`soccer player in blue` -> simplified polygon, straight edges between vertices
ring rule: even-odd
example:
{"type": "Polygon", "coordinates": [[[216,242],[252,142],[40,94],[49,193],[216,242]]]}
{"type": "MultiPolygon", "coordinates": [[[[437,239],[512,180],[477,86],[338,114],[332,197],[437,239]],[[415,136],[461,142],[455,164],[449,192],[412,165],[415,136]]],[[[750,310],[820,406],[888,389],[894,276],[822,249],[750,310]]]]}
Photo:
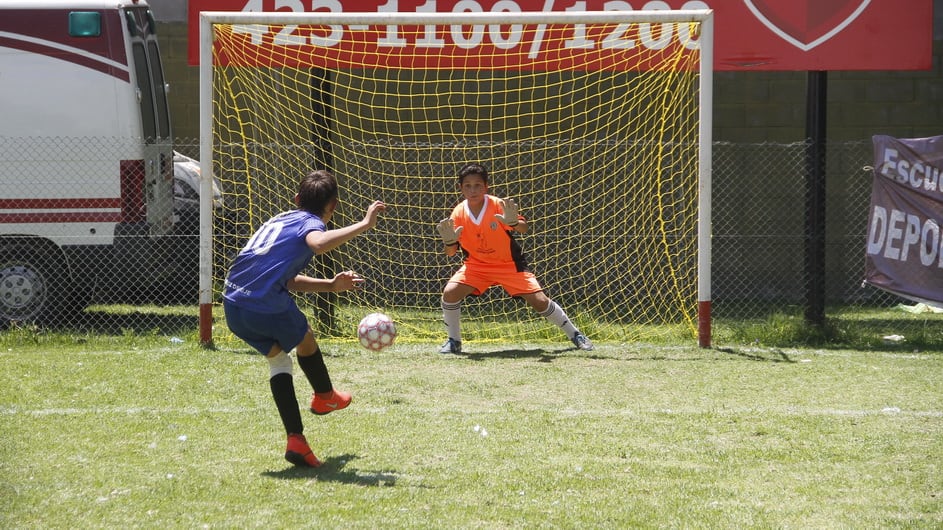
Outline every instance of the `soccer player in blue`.
{"type": "Polygon", "coordinates": [[[374,227],[380,212],[387,207],[378,200],[369,205],[363,220],[344,227],[328,230],[326,226],[338,206],[338,185],[333,173],[317,169],[301,179],[294,201],[298,209],[277,214],[262,225],[235,258],[225,282],[223,303],[227,325],[234,334],[267,358],[270,370],[270,387],[278,411],[288,436],[285,458],[294,465],[316,467],[321,464],[310,448],[303,434],[303,424],[293,384],[291,350],[295,349],[298,364],[314,390],[310,410],[316,414],[325,414],[347,407],[352,400],[349,393],[334,389],[320,349],[306,318],[298,308],[290,292],[340,292],[360,287],[364,279],[354,271],[339,272],[331,279],[310,277],[300,273],[316,255],[325,253],[374,227]]]}

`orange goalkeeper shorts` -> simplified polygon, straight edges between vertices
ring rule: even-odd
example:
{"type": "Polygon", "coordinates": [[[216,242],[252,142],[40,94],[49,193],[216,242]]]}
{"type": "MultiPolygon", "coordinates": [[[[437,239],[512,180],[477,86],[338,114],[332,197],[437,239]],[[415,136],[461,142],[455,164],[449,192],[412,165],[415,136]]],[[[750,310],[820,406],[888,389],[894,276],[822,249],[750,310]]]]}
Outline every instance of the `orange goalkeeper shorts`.
{"type": "Polygon", "coordinates": [[[518,272],[514,263],[497,265],[465,264],[451,277],[449,281],[470,286],[474,289],[473,295],[478,296],[482,294],[488,289],[493,286],[499,285],[512,297],[538,292],[543,290],[534,274],[530,271],[518,272]]]}

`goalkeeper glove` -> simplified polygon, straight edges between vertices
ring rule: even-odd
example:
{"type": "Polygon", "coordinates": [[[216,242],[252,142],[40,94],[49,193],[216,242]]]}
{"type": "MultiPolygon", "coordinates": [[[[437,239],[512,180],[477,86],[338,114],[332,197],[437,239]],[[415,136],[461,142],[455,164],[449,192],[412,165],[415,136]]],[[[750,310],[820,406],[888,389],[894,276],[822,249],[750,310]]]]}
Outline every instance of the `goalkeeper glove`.
{"type": "Polygon", "coordinates": [[[454,223],[451,218],[447,218],[440,221],[437,225],[437,229],[445,245],[448,246],[456,245],[458,243],[458,239],[464,227],[460,226],[457,228],[454,227],[454,223]]]}
{"type": "Polygon", "coordinates": [[[504,208],[504,214],[495,214],[495,218],[504,224],[510,227],[513,227],[517,225],[519,221],[519,207],[513,199],[508,198],[503,200],[504,208]]]}

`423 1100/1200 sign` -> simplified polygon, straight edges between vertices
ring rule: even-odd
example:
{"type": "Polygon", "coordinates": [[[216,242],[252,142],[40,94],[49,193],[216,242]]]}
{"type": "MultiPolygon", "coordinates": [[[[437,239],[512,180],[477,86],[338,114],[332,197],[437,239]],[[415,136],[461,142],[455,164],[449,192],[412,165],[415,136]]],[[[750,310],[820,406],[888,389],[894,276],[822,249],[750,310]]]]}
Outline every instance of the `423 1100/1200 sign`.
{"type": "MultiPolygon", "coordinates": [[[[323,48],[316,53],[331,58],[332,64],[345,66],[345,57],[350,55],[349,66],[364,67],[397,67],[399,57],[408,55],[411,68],[425,57],[437,57],[436,67],[467,68],[513,68],[526,64],[528,68],[539,68],[541,63],[550,68],[612,68],[617,61],[620,69],[636,68],[627,57],[633,50],[669,53],[698,49],[697,25],[684,23],[658,23],[554,26],[545,24],[518,24],[507,18],[508,24],[398,26],[394,25],[274,25],[248,24],[236,25],[221,38],[241,40],[242,53],[216,59],[221,62],[246,66],[300,66],[312,59],[313,48],[323,48]],[[621,59],[594,65],[571,63],[571,57],[588,49],[609,50],[621,59]],[[488,64],[469,62],[474,57],[487,57],[488,64]]],[[[472,0],[463,0],[456,2],[428,2],[415,8],[415,13],[512,13],[541,12],[545,4],[523,0],[486,3],[472,0]]],[[[311,13],[340,14],[351,12],[366,12],[369,6],[358,4],[356,11],[345,11],[339,1],[326,2],[331,9],[318,11],[298,10],[310,6],[327,7],[316,0],[307,6],[302,2],[292,2],[293,14],[311,13]]],[[[376,13],[405,12],[403,2],[392,1],[376,6],[376,13]]],[[[196,24],[191,24],[190,57],[192,64],[198,64],[197,36],[192,33],[196,24]]],[[[612,0],[598,3],[610,11],[631,7],[627,2],[612,0]]],[[[242,5],[242,12],[256,12],[267,3],[256,0],[242,5]]],[[[584,11],[589,7],[585,1],[576,1],[567,7],[566,11],[584,11]]],[[[705,9],[705,2],[689,1],[684,4],[685,9],[705,9]]],[[[222,0],[201,0],[190,4],[223,4],[222,0]]]]}

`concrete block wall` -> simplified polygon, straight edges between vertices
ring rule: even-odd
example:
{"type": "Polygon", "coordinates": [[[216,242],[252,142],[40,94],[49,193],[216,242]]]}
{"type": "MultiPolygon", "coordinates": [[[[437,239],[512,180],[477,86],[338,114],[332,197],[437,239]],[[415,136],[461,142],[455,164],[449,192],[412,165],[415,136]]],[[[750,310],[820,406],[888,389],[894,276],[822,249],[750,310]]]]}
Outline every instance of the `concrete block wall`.
{"type": "Polygon", "coordinates": [[[187,23],[181,22],[159,23],[158,32],[166,79],[171,86],[169,100],[174,137],[178,139],[193,139],[195,143],[199,137],[199,67],[187,65],[188,42],[187,23]]]}

